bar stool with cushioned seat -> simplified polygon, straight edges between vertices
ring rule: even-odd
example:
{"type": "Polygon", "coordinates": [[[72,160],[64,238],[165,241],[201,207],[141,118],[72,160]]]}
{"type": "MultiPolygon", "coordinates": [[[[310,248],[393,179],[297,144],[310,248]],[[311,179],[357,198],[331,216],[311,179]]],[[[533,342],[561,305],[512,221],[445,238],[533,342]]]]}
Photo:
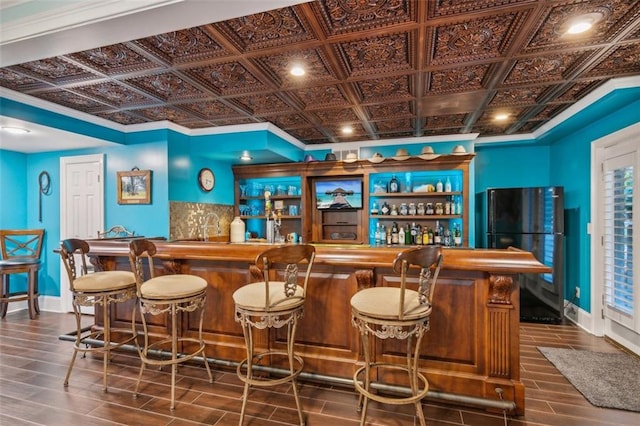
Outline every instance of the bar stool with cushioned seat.
{"type": "Polygon", "coordinates": [[[440,246],[426,246],[419,248],[405,250],[398,254],[393,264],[393,271],[400,274],[400,288],[387,286],[368,288],[357,292],[351,299],[353,322],[361,334],[365,362],[364,366],[357,369],[354,375],[354,385],[360,396],[358,407],[362,412],[360,425],[365,425],[368,403],[370,399],[383,403],[399,405],[404,404],[415,404],[416,413],[422,426],[426,425],[421,403],[422,398],[427,394],[429,386],[426,377],[417,370],[420,353],[420,346],[424,333],[428,330],[434,291],[442,260],[442,256],[440,246]],[[371,392],[372,371],[380,376],[384,370],[398,370],[407,372],[411,396],[407,397],[387,396],[371,392]],[[392,339],[407,340],[406,365],[372,361],[369,335],[382,339],[392,339]],[[413,265],[420,268],[417,291],[407,288],[408,272],[413,265]],[[415,348],[411,349],[412,341],[415,336],[415,348]],[[364,373],[363,380],[359,377],[364,373]]]}
{"type": "Polygon", "coordinates": [[[68,386],[69,380],[78,352],[85,354],[103,352],[103,390],[107,392],[107,369],[111,356],[111,351],[134,341],[136,337],[135,334],[129,336],[130,329],[122,330],[112,329],[110,320],[112,304],[121,303],[136,297],[135,288],[135,278],[133,273],[129,271],[104,271],[88,273],[87,262],[87,254],[90,249],[89,245],[86,241],[79,239],[66,239],[61,242],[60,249],[60,255],[66,270],[73,299],[72,305],[77,327],[73,356],[68,368],[63,386],[68,386]],[[81,321],[82,316],[81,307],[96,307],[102,305],[103,323],[103,330],[94,329],[86,333],[82,326],[81,321]],[[126,333],[125,337],[116,343],[112,341],[111,336],[114,331],[126,333]],[[103,346],[91,345],[89,341],[99,338],[103,336],[103,346]],[[78,266],[76,256],[80,259],[78,266]]]}
{"type": "Polygon", "coordinates": [[[298,394],[296,380],[303,368],[304,363],[302,358],[294,353],[295,335],[298,320],[302,317],[308,281],[315,256],[315,247],[308,245],[288,245],[270,249],[257,256],[255,264],[262,272],[264,280],[244,285],[233,293],[233,299],[235,303],[235,320],[241,324],[246,345],[247,357],[238,364],[237,371],[238,377],[245,383],[240,420],[240,424],[243,423],[248,397],[249,387],[253,385],[259,387],[276,386],[287,382],[291,382],[301,426],[304,420],[298,394]],[[260,353],[254,353],[253,329],[280,328],[287,325],[286,351],[272,348],[260,353]],[[254,374],[254,360],[274,360],[273,356],[286,357],[289,372],[283,377],[259,377],[254,374]],[[307,263],[301,286],[299,283],[299,264],[307,263]],[[283,266],[284,270],[276,270],[278,265],[283,266]],[[283,277],[275,281],[277,274],[283,277]],[[246,365],[246,373],[242,372],[246,365]]]}
{"type": "MultiPolygon", "coordinates": [[[[205,351],[205,345],[202,335],[202,330],[204,315],[204,308],[206,300],[207,281],[198,276],[185,274],[176,274],[155,276],[153,257],[156,253],[156,246],[152,241],[145,239],[135,239],[130,242],[130,259],[131,267],[135,274],[137,285],[137,292],[143,327],[144,345],[137,348],[142,362],[134,394],[137,396],[145,365],[155,365],[161,367],[171,365],[171,398],[170,409],[175,410],[175,388],[177,368],[178,364],[186,362],[201,354],[210,382],[214,382],[205,351]],[[150,342],[150,335],[145,314],[155,315],[168,314],[171,325],[171,334],[166,338],[162,338],[158,341],[150,342]],[[200,308],[198,338],[178,336],[178,324],[181,314],[194,312],[200,308]],[[152,355],[160,350],[170,345],[171,357],[167,359],[152,355]],[[195,344],[195,348],[185,352],[178,352],[179,345],[183,345],[183,351],[189,344],[195,344]],[[147,259],[148,265],[148,279],[145,278],[143,259],[147,259]]],[[[132,328],[136,329],[135,314],[132,321],[132,328]]]]}
{"type": "Polygon", "coordinates": [[[5,318],[9,302],[27,301],[30,319],[34,319],[36,314],[40,313],[38,299],[38,275],[41,265],[41,252],[44,233],[44,229],[29,229],[27,230],[0,230],[0,244],[2,257],[0,261],[0,273],[2,284],[2,291],[0,295],[0,317],[5,318]],[[23,292],[12,293],[10,287],[10,274],[27,273],[27,289],[23,292]]]}

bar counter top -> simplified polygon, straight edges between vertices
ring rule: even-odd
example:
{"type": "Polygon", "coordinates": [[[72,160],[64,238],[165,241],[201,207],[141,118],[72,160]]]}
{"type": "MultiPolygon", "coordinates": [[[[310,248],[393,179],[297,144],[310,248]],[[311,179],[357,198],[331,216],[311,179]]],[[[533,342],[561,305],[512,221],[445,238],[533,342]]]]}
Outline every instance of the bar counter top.
{"type": "MultiPolygon", "coordinates": [[[[519,273],[546,273],[552,271],[528,252],[516,249],[443,248],[443,266],[436,287],[429,331],[422,342],[420,368],[430,382],[429,398],[481,407],[492,411],[524,415],[524,386],[520,380],[519,347],[519,273]]],[[[340,244],[313,244],[316,248],[316,259],[309,283],[304,317],[297,328],[296,349],[304,358],[305,366],[301,379],[320,380],[348,385],[363,356],[358,334],[351,322],[350,298],[360,289],[376,286],[398,285],[399,278],[390,268],[397,254],[410,246],[375,246],[340,244]]],[[[230,366],[244,358],[244,341],[240,325],[234,321],[233,291],[245,284],[260,278],[252,263],[259,253],[277,244],[255,243],[229,243],[194,241],[169,241],[157,239],[157,273],[187,273],[202,276],[209,284],[205,316],[204,337],[208,346],[207,355],[221,366],[230,366]]],[[[90,240],[90,259],[98,270],[129,269],[127,240],[90,240]]],[[[403,342],[384,341],[375,348],[374,355],[378,361],[405,363],[403,342]]],[[[257,342],[258,347],[283,347],[284,331],[278,330],[261,337],[257,342]]],[[[111,314],[114,326],[130,327],[131,311],[125,307],[111,314]]],[[[198,327],[186,313],[181,327],[183,335],[193,335],[198,327]]],[[[151,332],[165,333],[167,324],[158,324],[151,332]]]]}

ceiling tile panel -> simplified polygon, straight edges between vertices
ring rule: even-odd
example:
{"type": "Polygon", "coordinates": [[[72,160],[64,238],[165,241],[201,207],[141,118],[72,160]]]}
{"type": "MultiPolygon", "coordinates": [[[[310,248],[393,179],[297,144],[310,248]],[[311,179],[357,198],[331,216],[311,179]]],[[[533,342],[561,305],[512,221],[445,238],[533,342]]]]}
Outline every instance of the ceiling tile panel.
{"type": "Polygon", "coordinates": [[[566,52],[559,54],[551,54],[518,60],[505,81],[505,85],[524,84],[534,84],[563,81],[564,77],[564,72],[579,58],[585,53],[583,52],[566,52]]]}
{"type": "Polygon", "coordinates": [[[114,75],[159,69],[160,65],[154,62],[135,51],[129,48],[124,44],[118,44],[89,50],[69,55],[69,57],[82,64],[93,69],[98,72],[108,75],[114,75]]]}
{"type": "Polygon", "coordinates": [[[405,23],[415,21],[415,15],[416,3],[406,0],[364,1],[327,0],[312,3],[313,7],[320,12],[329,34],[333,35],[380,27],[392,24],[405,23]]]}
{"type": "Polygon", "coordinates": [[[494,15],[436,27],[432,34],[434,41],[434,49],[430,65],[459,64],[467,62],[491,59],[496,59],[503,55],[509,44],[512,26],[518,24],[519,14],[515,12],[494,15]]]}
{"type": "Polygon", "coordinates": [[[412,98],[413,96],[409,87],[410,78],[409,74],[384,78],[363,80],[356,83],[365,103],[412,98]]]}
{"type": "Polygon", "coordinates": [[[180,104],[180,107],[184,109],[193,111],[208,120],[213,119],[218,119],[222,117],[229,118],[245,118],[239,112],[220,101],[214,101],[208,101],[180,104]]]}
{"type": "Polygon", "coordinates": [[[389,118],[393,117],[397,117],[409,115],[410,116],[412,115],[411,104],[410,102],[400,102],[398,103],[392,103],[373,105],[369,105],[367,108],[373,120],[380,120],[389,118]]]}
{"type": "Polygon", "coordinates": [[[289,92],[299,98],[304,104],[304,110],[310,110],[341,106],[348,106],[349,103],[340,89],[335,86],[317,86],[294,90],[289,92]]]}
{"type": "Polygon", "coordinates": [[[281,99],[277,94],[270,93],[268,94],[264,94],[260,96],[242,96],[234,98],[234,100],[245,106],[247,110],[251,111],[254,114],[259,115],[271,112],[275,112],[280,113],[284,112],[289,113],[293,112],[293,108],[281,99]]]}
{"type": "Polygon", "coordinates": [[[258,79],[258,78],[239,62],[232,62],[230,63],[220,63],[210,64],[182,71],[195,77],[202,83],[211,87],[214,93],[224,96],[250,92],[260,92],[270,89],[258,79]]]}
{"type": "Polygon", "coordinates": [[[340,44],[340,48],[344,53],[352,77],[389,73],[395,71],[402,71],[414,69],[410,63],[409,46],[410,33],[400,33],[357,40],[340,44]]]}
{"type": "Polygon", "coordinates": [[[603,77],[615,76],[636,75],[640,74],[640,42],[622,45],[617,48],[612,50],[599,64],[585,75],[589,77],[594,77],[598,76],[603,77]]]}
{"type": "Polygon", "coordinates": [[[163,73],[133,78],[125,80],[127,84],[134,86],[157,98],[161,99],[167,102],[197,98],[204,98],[208,95],[178,76],[170,72],[163,73]]]}
{"type": "Polygon", "coordinates": [[[535,104],[538,97],[546,88],[545,86],[532,86],[534,87],[513,88],[498,90],[495,96],[490,103],[488,107],[498,107],[518,105],[531,105],[535,104]]]}
{"type": "Polygon", "coordinates": [[[96,116],[124,125],[139,124],[144,123],[149,121],[139,116],[135,116],[126,112],[120,111],[114,111],[116,112],[111,112],[97,113],[96,116]]]}
{"type": "Polygon", "coordinates": [[[15,71],[22,72],[32,76],[54,84],[65,84],[88,80],[96,77],[96,75],[61,58],[50,58],[46,59],[34,61],[12,67],[15,71]]]}
{"type": "Polygon", "coordinates": [[[626,23],[625,14],[637,15],[640,8],[640,2],[624,0],[587,0],[577,1],[573,0],[558,3],[549,8],[548,11],[542,19],[539,28],[528,45],[523,51],[527,53],[543,50],[556,49],[609,42],[626,23]],[[567,35],[566,31],[569,25],[576,17],[583,15],[590,15],[600,20],[594,30],[581,34],[567,35]]]}
{"type": "Polygon", "coordinates": [[[107,106],[90,98],[86,97],[64,90],[57,90],[55,91],[37,93],[33,95],[36,97],[71,108],[73,108],[85,112],[100,111],[106,109],[107,106]]]}
{"type": "Polygon", "coordinates": [[[158,102],[140,93],[122,85],[111,81],[108,81],[85,86],[74,87],[73,92],[81,94],[88,97],[92,97],[114,106],[121,107],[130,107],[136,105],[150,104],[158,102]]]}
{"type": "Polygon", "coordinates": [[[425,94],[438,94],[450,92],[458,92],[482,89],[482,83],[489,68],[489,65],[473,65],[475,66],[459,67],[438,71],[433,71],[430,76],[428,88],[425,94]]]}
{"type": "Polygon", "coordinates": [[[8,68],[0,69],[0,86],[22,92],[27,92],[35,89],[47,87],[48,85],[36,79],[21,73],[15,72],[8,68]]]}
{"type": "Polygon", "coordinates": [[[292,44],[316,39],[308,29],[304,19],[297,9],[290,7],[279,9],[228,20],[214,25],[231,38],[246,51],[254,51],[262,49],[284,46],[288,46],[292,44]]]}
{"type": "Polygon", "coordinates": [[[280,53],[275,53],[262,57],[257,58],[277,79],[279,86],[284,89],[312,84],[325,83],[336,83],[337,79],[320,49],[306,49],[298,51],[288,51],[280,53]],[[295,65],[299,65],[305,68],[305,75],[301,76],[295,76],[291,74],[291,68],[295,65]]]}
{"type": "Polygon", "coordinates": [[[206,31],[201,27],[197,27],[188,29],[161,34],[136,41],[134,44],[153,54],[162,61],[172,65],[187,63],[208,59],[227,56],[230,53],[222,46],[206,31]]]}

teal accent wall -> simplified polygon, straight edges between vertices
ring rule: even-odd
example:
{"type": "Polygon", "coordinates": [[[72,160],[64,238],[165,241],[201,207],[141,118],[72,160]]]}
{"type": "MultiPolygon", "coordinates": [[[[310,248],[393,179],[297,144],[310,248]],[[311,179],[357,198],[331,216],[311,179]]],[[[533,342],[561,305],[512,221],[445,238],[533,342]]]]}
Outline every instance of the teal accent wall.
{"type": "Polygon", "coordinates": [[[25,228],[27,221],[27,194],[25,190],[25,183],[27,180],[27,155],[10,151],[0,150],[0,228],[7,229],[25,228]]]}

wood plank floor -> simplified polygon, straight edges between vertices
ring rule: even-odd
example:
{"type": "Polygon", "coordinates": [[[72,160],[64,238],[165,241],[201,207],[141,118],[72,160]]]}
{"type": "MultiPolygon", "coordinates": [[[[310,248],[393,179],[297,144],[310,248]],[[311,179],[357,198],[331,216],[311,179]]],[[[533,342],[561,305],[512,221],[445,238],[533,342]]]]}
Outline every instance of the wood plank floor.
{"type": "MultiPolygon", "coordinates": [[[[138,399],[131,397],[139,365],[133,353],[118,353],[110,366],[109,391],[102,393],[101,360],[88,357],[77,360],[68,388],[63,387],[64,376],[72,353],[71,342],[59,340],[57,336],[75,329],[73,315],[44,312],[35,320],[29,320],[26,310],[8,314],[0,323],[0,425],[170,425],[175,426],[204,424],[221,426],[238,424],[242,387],[233,370],[214,368],[215,384],[208,384],[203,367],[187,366],[179,370],[176,411],[169,411],[169,374],[155,370],[146,370],[138,399]]],[[[572,325],[521,324],[521,370],[526,389],[526,416],[508,418],[508,425],[594,426],[599,425],[640,425],[640,413],[594,407],[538,352],[537,345],[615,352],[619,350],[601,338],[594,337],[572,325]]],[[[355,410],[357,396],[351,388],[300,383],[301,395],[308,425],[357,425],[359,418],[355,410]]],[[[252,390],[246,425],[296,425],[297,417],[290,387],[278,391],[252,390]]],[[[500,426],[505,424],[502,416],[471,408],[450,406],[428,400],[424,405],[428,424],[437,426],[452,425],[500,426]]],[[[372,425],[417,425],[410,407],[371,405],[368,422],[372,425]]]]}

